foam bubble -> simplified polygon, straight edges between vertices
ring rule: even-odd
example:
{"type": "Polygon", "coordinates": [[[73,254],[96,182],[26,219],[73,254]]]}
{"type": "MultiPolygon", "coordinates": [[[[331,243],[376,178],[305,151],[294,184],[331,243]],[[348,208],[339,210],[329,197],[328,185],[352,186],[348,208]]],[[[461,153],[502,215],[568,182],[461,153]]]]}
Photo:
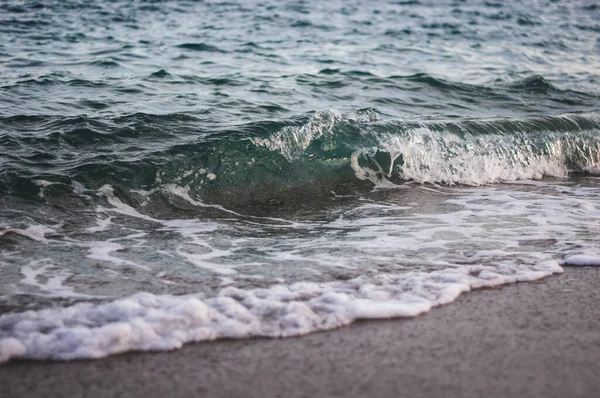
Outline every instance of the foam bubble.
{"type": "Polygon", "coordinates": [[[358,319],[412,317],[428,311],[433,307],[451,302],[462,293],[472,289],[512,282],[537,279],[563,270],[557,263],[550,261],[527,268],[513,268],[503,274],[493,267],[477,266],[429,272],[414,272],[360,277],[351,280],[326,283],[297,283],[289,285],[277,285],[267,289],[244,290],[231,287],[224,288],[216,297],[204,299],[197,295],[176,296],[139,293],[127,298],[97,305],[85,303],[63,308],[55,308],[0,316],[0,361],[5,362],[13,358],[44,359],[60,359],[95,358],[132,350],[168,350],[181,347],[184,343],[225,338],[243,338],[256,336],[275,337],[295,336],[346,325],[358,319]]]}

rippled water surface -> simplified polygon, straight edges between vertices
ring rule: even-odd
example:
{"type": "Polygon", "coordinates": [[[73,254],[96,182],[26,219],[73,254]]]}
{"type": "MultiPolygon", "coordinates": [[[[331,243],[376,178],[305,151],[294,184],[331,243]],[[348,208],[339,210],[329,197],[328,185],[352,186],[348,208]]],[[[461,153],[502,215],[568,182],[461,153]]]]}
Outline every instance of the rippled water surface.
{"type": "Polygon", "coordinates": [[[196,1],[151,2],[137,1],[0,1],[0,363],[16,357],[61,359],[98,357],[129,350],[172,349],[186,342],[228,337],[297,335],[344,325],[357,319],[413,316],[449,302],[470,289],[536,279],[563,271],[563,265],[600,265],[600,30],[600,8],[592,1],[390,1],[349,1],[196,1]]]}

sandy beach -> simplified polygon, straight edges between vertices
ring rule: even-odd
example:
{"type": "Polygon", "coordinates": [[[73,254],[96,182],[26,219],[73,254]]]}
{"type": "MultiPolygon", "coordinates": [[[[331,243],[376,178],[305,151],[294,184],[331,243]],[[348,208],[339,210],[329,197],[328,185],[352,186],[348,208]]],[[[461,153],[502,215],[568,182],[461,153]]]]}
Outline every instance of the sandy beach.
{"type": "Polygon", "coordinates": [[[597,397],[600,392],[600,297],[600,268],[567,268],[565,273],[533,283],[517,284],[467,293],[450,305],[437,308],[419,318],[357,323],[345,328],[291,339],[257,339],[238,341],[221,341],[189,345],[178,351],[163,353],[130,353],[93,361],[51,362],[16,361],[0,367],[0,397],[192,397],[366,397],[597,397]]]}

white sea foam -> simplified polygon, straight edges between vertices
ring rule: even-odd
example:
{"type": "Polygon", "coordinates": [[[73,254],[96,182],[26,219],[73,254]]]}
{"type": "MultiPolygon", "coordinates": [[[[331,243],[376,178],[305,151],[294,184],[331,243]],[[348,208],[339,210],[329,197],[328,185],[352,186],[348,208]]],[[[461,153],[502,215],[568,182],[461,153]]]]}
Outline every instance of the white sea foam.
{"type": "Polygon", "coordinates": [[[43,199],[45,196],[44,192],[44,188],[56,184],[55,182],[51,182],[44,180],[38,179],[40,180],[35,180],[31,181],[33,182],[38,186],[40,187],[38,194],[39,199],[43,199]]]}
{"type": "Polygon", "coordinates": [[[402,154],[404,163],[400,169],[402,178],[419,182],[432,182],[457,183],[471,185],[479,185],[507,181],[541,178],[545,176],[566,177],[568,173],[560,140],[546,144],[547,154],[537,153],[526,141],[521,145],[515,145],[513,138],[500,135],[468,136],[460,138],[451,133],[437,133],[425,128],[414,130],[410,136],[390,136],[385,138],[385,145],[402,154]]]}
{"type": "Polygon", "coordinates": [[[346,325],[357,319],[411,317],[429,311],[432,307],[452,302],[463,292],[477,288],[513,282],[534,280],[563,270],[555,261],[545,261],[530,267],[507,268],[502,271],[490,266],[475,266],[426,273],[418,272],[365,276],[347,281],[324,283],[297,283],[289,285],[278,285],[268,289],[243,290],[235,288],[224,288],[216,297],[205,299],[193,295],[181,296],[156,295],[143,293],[104,304],[78,304],[65,308],[56,308],[0,316],[0,363],[14,358],[55,359],[95,358],[131,350],[168,350],[181,347],[184,343],[225,338],[241,338],[255,336],[282,337],[299,335],[346,325]]]}
{"type": "Polygon", "coordinates": [[[90,233],[93,233],[105,231],[109,229],[111,224],[112,224],[112,217],[108,216],[109,217],[102,218],[98,217],[97,220],[97,225],[94,227],[89,227],[84,230],[90,233]]]}
{"type": "MultiPolygon", "coordinates": [[[[252,143],[280,153],[290,161],[300,158],[316,140],[333,135],[334,129],[345,123],[359,125],[360,135],[355,141],[374,142],[371,146],[361,146],[350,139],[347,145],[355,150],[350,158],[350,166],[359,180],[371,180],[378,188],[395,187],[389,180],[395,175],[405,180],[428,183],[462,184],[475,186],[493,183],[542,178],[548,176],[563,178],[568,176],[570,169],[595,174],[600,174],[600,132],[596,129],[581,131],[577,137],[571,136],[568,131],[540,131],[535,120],[514,121],[509,132],[497,121],[493,129],[494,120],[480,121],[482,132],[475,134],[469,131],[466,125],[454,125],[452,129],[460,131],[460,135],[447,129],[439,131],[444,122],[433,127],[425,123],[414,123],[400,127],[392,122],[387,133],[383,125],[377,125],[380,116],[372,112],[347,113],[343,114],[333,111],[321,111],[315,113],[305,124],[298,126],[287,126],[265,139],[253,138],[252,143]],[[379,152],[388,154],[389,163],[384,167],[372,156],[379,152]],[[361,163],[361,158],[368,159],[368,166],[361,163]]],[[[577,125],[577,121],[569,115],[556,116],[559,121],[577,125]]],[[[586,117],[596,120],[596,116],[591,114],[586,117]]]]}
{"type": "Polygon", "coordinates": [[[91,297],[88,295],[76,293],[73,288],[65,285],[66,281],[74,274],[66,269],[59,268],[50,258],[32,261],[27,265],[21,267],[20,271],[24,278],[19,283],[22,285],[34,286],[42,294],[47,297],[91,297]]]}
{"type": "Polygon", "coordinates": [[[342,120],[343,115],[334,111],[317,111],[306,124],[299,126],[287,126],[267,139],[253,138],[251,140],[254,144],[263,146],[273,151],[278,151],[290,161],[298,157],[308,148],[312,141],[326,134],[331,133],[335,124],[342,120]]]}
{"type": "Polygon", "coordinates": [[[40,225],[30,225],[23,229],[19,228],[10,228],[0,229],[0,236],[11,232],[28,238],[38,242],[47,243],[48,241],[45,234],[56,232],[55,229],[48,226],[40,225]]]}
{"type": "Polygon", "coordinates": [[[287,227],[305,227],[307,223],[301,224],[280,218],[270,217],[259,217],[248,215],[244,215],[216,204],[208,204],[193,198],[192,199],[189,186],[184,186],[184,187],[173,184],[162,184],[160,190],[164,193],[172,195],[184,200],[185,201],[194,206],[202,208],[210,208],[218,210],[225,213],[249,219],[270,220],[281,224],[287,227]]]}
{"type": "MultiPolygon", "coordinates": [[[[250,267],[264,267],[274,272],[273,266],[282,267],[303,265],[310,273],[317,274],[331,268],[363,269],[367,266],[365,262],[387,264],[397,269],[409,267],[451,268],[465,259],[460,257],[468,256],[468,261],[486,263],[493,261],[503,263],[511,251],[524,258],[534,256],[520,252],[519,245],[545,237],[560,240],[537,250],[550,253],[557,259],[577,253],[560,242],[581,241],[579,235],[583,226],[591,232],[599,229],[595,219],[600,213],[598,206],[593,199],[595,192],[581,188],[555,186],[544,188],[549,190],[547,194],[507,190],[497,187],[453,190],[446,188],[435,189],[435,194],[443,193],[449,195],[445,203],[457,207],[453,210],[420,215],[418,202],[410,206],[370,203],[348,210],[337,219],[326,223],[307,222],[286,224],[285,220],[277,219],[282,224],[267,224],[263,218],[262,223],[244,222],[252,225],[252,235],[237,238],[227,237],[229,226],[195,219],[181,220],[152,220],[160,225],[155,231],[171,231],[182,236],[185,240],[163,252],[216,274],[242,276],[241,270],[250,267]],[[260,233],[265,228],[296,230],[302,234],[281,235],[274,240],[270,232],[260,233]],[[214,232],[224,234],[225,246],[214,239],[214,232]],[[467,241],[471,243],[469,249],[459,249],[467,241]]],[[[104,257],[104,262],[123,263],[116,256],[122,243],[111,242],[107,245],[100,243],[88,244],[94,252],[92,257],[99,260],[108,253],[112,258],[104,257]]],[[[191,198],[188,188],[168,186],[164,190],[200,207],[210,206],[191,198]]],[[[107,212],[115,210],[136,218],[149,219],[130,208],[125,208],[118,198],[111,196],[110,201],[116,208],[101,210],[107,212]]],[[[542,261],[548,258],[542,256],[536,259],[542,261]]]]}
{"type": "Polygon", "coordinates": [[[33,180],[33,182],[37,185],[41,187],[47,187],[51,185],[56,184],[55,182],[52,182],[44,180],[39,179],[37,180],[33,180]]]}
{"type": "MultiPolygon", "coordinates": [[[[317,222],[273,223],[268,219],[235,217],[234,224],[224,224],[221,219],[162,220],[142,214],[119,200],[108,186],[102,191],[111,206],[98,209],[103,215],[115,213],[125,216],[112,219],[111,233],[122,231],[124,235],[101,242],[70,240],[68,244],[87,249],[88,257],[108,265],[102,269],[115,275],[104,283],[114,283],[111,291],[94,286],[94,294],[114,293],[134,295],[102,304],[86,304],[0,316],[0,357],[3,362],[13,358],[73,359],[98,357],[129,350],[169,350],[191,341],[257,336],[292,336],[342,326],[357,319],[414,316],[455,299],[459,294],[476,288],[537,279],[563,270],[559,264],[597,265],[600,210],[598,187],[569,183],[467,188],[436,187],[432,192],[419,188],[399,191],[405,198],[398,204],[366,200],[349,209],[336,209],[338,217],[317,222]],[[179,296],[132,293],[156,284],[163,292],[166,285],[189,286],[187,291],[198,292],[198,283],[215,285],[215,291],[179,296]],[[151,223],[149,231],[132,231],[129,217],[151,223]],[[136,267],[134,276],[122,277],[121,268],[136,267]],[[198,266],[183,268],[178,260],[198,266]],[[420,200],[424,194],[433,195],[433,199],[420,200]],[[155,258],[151,265],[141,260],[155,258]]],[[[40,263],[23,270],[21,283],[47,295],[69,293],[69,270],[54,260],[55,267],[40,263]]],[[[207,206],[193,198],[187,190],[170,187],[168,192],[198,207],[207,206]]],[[[43,246],[51,248],[54,240],[43,246]]]]}
{"type": "Polygon", "coordinates": [[[99,207],[97,211],[111,212],[118,213],[132,217],[154,222],[160,223],[160,220],[151,217],[146,215],[142,214],[132,207],[124,203],[114,195],[114,188],[109,185],[105,185],[98,189],[97,193],[101,196],[105,197],[108,203],[112,205],[112,208],[108,208],[99,207]]]}
{"type": "Polygon", "coordinates": [[[110,241],[93,242],[89,242],[85,244],[89,249],[87,256],[88,258],[96,260],[103,261],[119,266],[127,265],[145,270],[150,270],[148,266],[114,256],[111,254],[125,248],[121,244],[108,240],[110,241]]]}
{"type": "Polygon", "coordinates": [[[600,266],[600,255],[578,254],[580,255],[575,255],[567,256],[564,260],[564,265],[585,266],[600,266]]]}

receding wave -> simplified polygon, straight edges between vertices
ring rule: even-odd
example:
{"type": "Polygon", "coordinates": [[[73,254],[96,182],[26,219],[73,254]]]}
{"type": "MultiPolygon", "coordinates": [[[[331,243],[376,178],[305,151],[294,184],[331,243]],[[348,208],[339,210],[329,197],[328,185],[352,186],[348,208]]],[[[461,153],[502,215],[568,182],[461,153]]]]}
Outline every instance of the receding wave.
{"type": "Polygon", "coordinates": [[[556,262],[546,261],[528,268],[504,270],[506,274],[499,274],[494,267],[476,266],[455,271],[450,270],[427,273],[395,274],[379,275],[375,278],[361,277],[347,281],[328,283],[299,283],[288,286],[282,285],[267,289],[245,290],[230,288],[223,289],[218,296],[203,300],[200,295],[174,296],[140,293],[127,298],[99,305],[84,303],[69,307],[5,315],[0,318],[0,364],[14,358],[43,359],[63,359],[96,358],[132,350],[155,351],[179,348],[185,343],[226,338],[269,337],[288,337],[345,326],[358,319],[368,319],[415,316],[428,311],[433,307],[452,302],[462,293],[473,289],[499,285],[519,281],[531,281],[563,270],[556,262]]]}

